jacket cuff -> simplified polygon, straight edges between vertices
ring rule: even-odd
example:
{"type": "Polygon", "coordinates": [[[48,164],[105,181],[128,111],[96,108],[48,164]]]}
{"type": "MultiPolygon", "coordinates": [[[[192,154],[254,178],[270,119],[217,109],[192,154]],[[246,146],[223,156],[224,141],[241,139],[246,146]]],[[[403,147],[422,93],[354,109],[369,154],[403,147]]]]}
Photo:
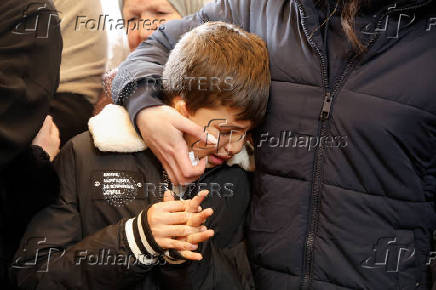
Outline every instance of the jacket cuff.
{"type": "Polygon", "coordinates": [[[150,246],[150,242],[145,234],[142,226],[143,212],[141,212],[137,217],[127,220],[125,224],[125,231],[129,248],[134,255],[137,260],[142,264],[147,265],[155,264],[158,262],[159,254],[150,246]]]}
{"type": "Polygon", "coordinates": [[[123,100],[122,104],[125,106],[129,113],[130,118],[136,129],[139,134],[140,134],[139,130],[136,124],[136,117],[138,113],[144,109],[154,106],[165,105],[162,99],[161,90],[161,86],[160,81],[156,82],[153,80],[143,80],[138,83],[135,88],[131,95],[127,98],[123,100]]]}
{"type": "Polygon", "coordinates": [[[173,249],[168,249],[170,250],[166,250],[164,256],[165,261],[169,263],[170,264],[181,264],[185,262],[186,262],[185,258],[177,251],[173,249]]]}
{"type": "Polygon", "coordinates": [[[143,216],[140,220],[141,224],[145,237],[153,251],[158,254],[163,255],[163,257],[168,263],[173,264],[180,264],[184,262],[185,262],[185,260],[183,256],[176,250],[172,249],[164,249],[159,246],[155,240],[152,234],[152,232],[148,223],[147,216],[148,209],[152,206],[150,204],[138,217],[143,216]]]}
{"type": "Polygon", "coordinates": [[[43,162],[50,162],[50,157],[49,155],[41,146],[37,145],[31,145],[32,154],[35,159],[35,160],[43,162]]]}

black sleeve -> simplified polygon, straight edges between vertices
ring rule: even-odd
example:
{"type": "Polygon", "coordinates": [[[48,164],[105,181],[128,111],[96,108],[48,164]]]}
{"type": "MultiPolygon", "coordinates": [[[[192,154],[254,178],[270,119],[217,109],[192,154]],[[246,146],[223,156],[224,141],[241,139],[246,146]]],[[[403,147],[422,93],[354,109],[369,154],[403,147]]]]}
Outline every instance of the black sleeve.
{"type": "Polygon", "coordinates": [[[33,219],[28,227],[17,252],[11,270],[12,279],[21,289],[117,289],[131,287],[145,280],[147,273],[158,261],[152,257],[145,256],[137,258],[131,249],[127,229],[132,233],[134,229],[131,224],[138,218],[127,220],[123,219],[116,224],[110,225],[91,235],[84,236],[80,211],[77,198],[75,152],[71,140],[64,147],[54,163],[60,179],[60,195],[56,202],[38,213],[33,219]]]}
{"type": "Polygon", "coordinates": [[[23,150],[28,147],[42,125],[49,108],[49,98],[53,96],[58,86],[62,46],[62,40],[60,32],[58,16],[51,1],[43,0],[36,1],[26,0],[1,0],[0,5],[0,135],[0,171],[23,150]]]}
{"type": "Polygon", "coordinates": [[[254,283],[246,250],[244,235],[245,221],[250,199],[250,179],[247,173],[236,167],[223,169],[218,175],[214,175],[209,179],[205,180],[201,189],[209,188],[210,193],[202,204],[203,208],[213,207],[214,213],[206,222],[206,226],[215,231],[215,236],[208,241],[200,244],[199,249],[203,256],[203,261],[189,261],[179,265],[165,265],[160,267],[160,281],[162,289],[236,289],[254,289],[254,283]]]}
{"type": "Polygon", "coordinates": [[[56,93],[50,101],[50,106],[49,113],[53,118],[53,120],[59,130],[60,136],[60,145],[61,147],[70,139],[79,134],[88,130],[88,122],[90,117],[92,117],[93,109],[93,105],[86,99],[85,95],[70,93],[56,93]]]}
{"type": "Polygon", "coordinates": [[[11,259],[13,254],[17,249],[17,247],[27,225],[36,213],[56,200],[59,190],[59,180],[47,153],[40,146],[29,146],[8,165],[8,169],[2,173],[2,186],[6,193],[3,201],[6,206],[2,206],[2,213],[7,221],[14,221],[5,223],[4,228],[4,233],[7,237],[7,247],[9,255],[8,259],[11,259]]]}
{"type": "Polygon", "coordinates": [[[249,27],[249,11],[250,1],[228,0],[220,0],[207,4],[197,13],[179,20],[168,21],[152,34],[153,35],[140,44],[136,50],[122,63],[116,76],[113,82],[112,91],[112,96],[115,103],[124,105],[129,112],[132,121],[135,125],[135,119],[138,112],[147,107],[163,104],[159,94],[160,88],[159,81],[162,77],[163,67],[168,59],[169,53],[184,33],[208,21],[222,21],[241,26],[247,30],[249,27]]]}

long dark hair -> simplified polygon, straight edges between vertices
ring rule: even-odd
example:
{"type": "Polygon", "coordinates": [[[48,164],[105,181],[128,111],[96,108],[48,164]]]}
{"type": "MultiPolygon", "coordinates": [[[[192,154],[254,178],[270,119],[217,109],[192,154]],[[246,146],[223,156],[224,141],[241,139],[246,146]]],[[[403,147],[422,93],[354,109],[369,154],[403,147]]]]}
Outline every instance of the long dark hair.
{"type": "Polygon", "coordinates": [[[343,2],[341,17],[341,24],[344,31],[348,39],[351,43],[353,47],[357,52],[361,53],[365,51],[366,47],[362,44],[357,35],[354,27],[356,15],[358,14],[360,8],[364,1],[365,0],[337,0],[343,2]]]}
{"type": "MultiPolygon", "coordinates": [[[[339,9],[341,12],[341,25],[344,32],[348,40],[352,45],[356,52],[361,53],[365,51],[366,47],[362,44],[357,35],[355,29],[355,19],[357,15],[363,4],[368,2],[370,0],[337,0],[336,4],[333,10],[328,12],[325,20],[321,23],[319,27],[312,31],[312,34],[326,24],[328,19],[334,15],[339,9]]],[[[318,9],[322,9],[327,10],[328,6],[328,0],[314,0],[315,5],[318,9]]]]}

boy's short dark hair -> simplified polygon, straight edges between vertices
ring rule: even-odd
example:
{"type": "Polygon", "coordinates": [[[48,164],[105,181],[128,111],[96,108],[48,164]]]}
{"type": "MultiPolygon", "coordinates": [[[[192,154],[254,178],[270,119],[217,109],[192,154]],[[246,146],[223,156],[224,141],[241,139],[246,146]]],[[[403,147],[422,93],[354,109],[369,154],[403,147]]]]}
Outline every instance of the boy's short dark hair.
{"type": "Polygon", "coordinates": [[[260,37],[254,34],[247,32],[236,26],[222,22],[208,22],[186,33],[171,52],[163,72],[163,84],[165,101],[169,105],[175,96],[180,96],[185,99],[188,111],[193,112],[200,108],[224,105],[234,108],[241,109],[238,120],[250,120],[255,127],[263,118],[265,114],[269,92],[270,82],[269,58],[266,45],[260,37]]]}

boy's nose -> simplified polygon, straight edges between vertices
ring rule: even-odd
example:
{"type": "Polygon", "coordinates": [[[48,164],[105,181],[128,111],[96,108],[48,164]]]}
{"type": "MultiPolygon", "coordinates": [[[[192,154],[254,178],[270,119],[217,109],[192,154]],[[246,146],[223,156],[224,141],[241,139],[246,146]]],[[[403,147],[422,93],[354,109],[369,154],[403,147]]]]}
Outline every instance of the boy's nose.
{"type": "Polygon", "coordinates": [[[242,145],[244,144],[236,144],[229,142],[225,145],[226,146],[221,147],[222,152],[220,153],[230,156],[236,155],[235,154],[242,150],[242,145]]]}

